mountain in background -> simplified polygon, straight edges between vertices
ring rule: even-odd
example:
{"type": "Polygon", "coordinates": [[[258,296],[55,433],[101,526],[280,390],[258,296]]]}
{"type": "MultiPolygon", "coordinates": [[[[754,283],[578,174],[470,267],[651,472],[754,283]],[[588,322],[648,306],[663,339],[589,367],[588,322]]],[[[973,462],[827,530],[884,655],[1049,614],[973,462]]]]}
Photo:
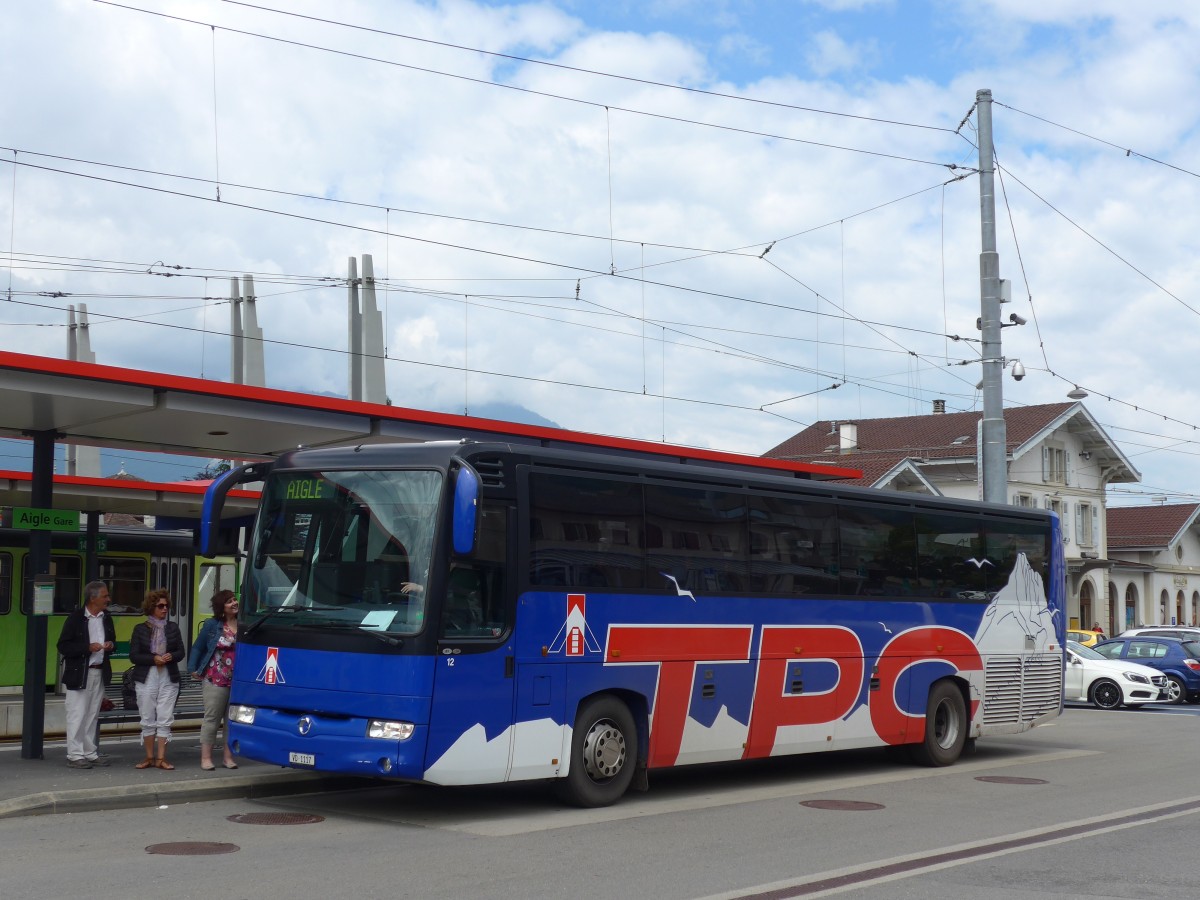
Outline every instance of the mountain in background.
{"type": "MultiPolygon", "coordinates": [[[[562,426],[519,404],[503,401],[494,401],[471,406],[470,416],[558,429],[562,426]]],[[[446,412],[459,412],[448,410],[446,412]]]]}

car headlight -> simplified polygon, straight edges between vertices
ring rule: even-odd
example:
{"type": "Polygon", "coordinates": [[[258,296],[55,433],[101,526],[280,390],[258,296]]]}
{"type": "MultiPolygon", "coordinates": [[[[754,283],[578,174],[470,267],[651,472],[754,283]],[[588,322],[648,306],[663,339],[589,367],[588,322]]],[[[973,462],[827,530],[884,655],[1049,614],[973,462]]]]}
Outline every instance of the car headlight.
{"type": "Polygon", "coordinates": [[[367,734],[371,738],[376,738],[398,740],[406,740],[410,738],[416,729],[413,723],[383,720],[369,720],[367,734]]]}
{"type": "Polygon", "coordinates": [[[228,714],[228,719],[233,722],[250,725],[254,724],[256,713],[256,708],[251,706],[235,704],[229,707],[228,714]]]}
{"type": "Polygon", "coordinates": [[[1149,677],[1135,672],[1127,671],[1122,673],[1125,678],[1130,681],[1149,685],[1151,683],[1149,677]]]}

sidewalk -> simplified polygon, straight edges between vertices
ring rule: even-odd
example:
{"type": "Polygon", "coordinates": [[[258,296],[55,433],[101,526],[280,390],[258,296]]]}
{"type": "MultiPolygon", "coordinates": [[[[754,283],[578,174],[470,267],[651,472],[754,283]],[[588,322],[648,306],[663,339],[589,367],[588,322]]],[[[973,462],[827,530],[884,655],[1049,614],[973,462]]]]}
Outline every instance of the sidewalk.
{"type": "Polygon", "coordinates": [[[109,754],[109,766],[83,770],[67,768],[65,742],[47,738],[42,759],[22,759],[20,741],[0,743],[0,819],[32,815],[157,806],[231,798],[255,798],[361,787],[372,782],[368,779],[333,776],[276,767],[239,759],[236,771],[222,768],[220,749],[213,752],[217,769],[209,773],[200,769],[198,733],[176,733],[168,749],[168,759],[178,768],[171,770],[133,768],[145,755],[139,736],[102,736],[100,752],[109,754]]]}

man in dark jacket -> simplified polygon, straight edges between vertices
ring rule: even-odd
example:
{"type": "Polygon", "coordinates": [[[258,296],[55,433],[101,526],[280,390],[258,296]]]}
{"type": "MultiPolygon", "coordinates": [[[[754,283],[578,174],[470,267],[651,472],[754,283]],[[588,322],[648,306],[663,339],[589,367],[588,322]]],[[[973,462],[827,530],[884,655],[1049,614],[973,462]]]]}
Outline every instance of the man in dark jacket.
{"type": "Polygon", "coordinates": [[[67,615],[57,644],[58,650],[65,660],[63,683],[66,690],[65,705],[68,767],[88,769],[109,764],[107,758],[99,757],[96,742],[96,728],[104,687],[112,679],[109,657],[115,647],[115,629],[111,618],[106,611],[111,599],[106,584],[100,581],[92,581],[85,586],[85,606],[67,615]]]}

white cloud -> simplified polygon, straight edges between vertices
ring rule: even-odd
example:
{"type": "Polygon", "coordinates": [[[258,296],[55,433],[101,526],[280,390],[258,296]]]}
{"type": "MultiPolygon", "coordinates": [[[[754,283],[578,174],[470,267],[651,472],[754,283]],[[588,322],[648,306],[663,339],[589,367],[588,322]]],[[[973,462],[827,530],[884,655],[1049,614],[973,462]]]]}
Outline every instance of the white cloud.
{"type": "MultiPolygon", "coordinates": [[[[87,302],[99,361],[191,375],[227,376],[228,277],[254,272],[272,387],[345,393],[345,261],[369,252],[386,284],[389,396],[406,406],[459,409],[490,400],[516,402],[572,429],[762,453],[811,420],[921,413],[939,396],[958,409],[976,405],[977,367],[945,365],[974,351],[940,334],[973,336],[978,307],[979,199],[976,179],[940,185],[977,164],[971,121],[952,135],[982,86],[994,90],[996,141],[1008,197],[998,194],[1001,267],[1030,326],[1004,330],[1005,352],[1022,358],[1030,376],[1004,385],[1010,403],[1059,401],[1073,382],[1092,390],[1088,405],[1154,484],[1199,490],[1191,425],[1198,403],[1189,376],[1198,308],[1196,155],[1199,15],[1185,5],[1008,3],[956,9],[944,22],[947,43],[971,49],[947,76],[921,66],[891,77],[877,67],[898,49],[863,5],[854,30],[816,3],[781,23],[744,4],[723,4],[721,36],[699,38],[672,15],[696,15],[697,6],[658,6],[645,32],[600,28],[584,5],[358,2],[338,6],[338,19],[454,44],[770,101],[745,103],[363,32],[201,0],[155,0],[159,12],[359,54],[363,59],[217,30],[215,107],[212,29],[96,4],[14,2],[0,14],[18,40],[0,63],[6,82],[0,174],[0,253],[13,249],[13,302],[3,304],[0,348],[63,356],[67,303],[87,302]],[[39,153],[212,179],[220,165],[221,203],[214,185],[46,158],[39,153]],[[765,76],[717,78],[738,57],[771,67],[765,76]],[[776,50],[783,44],[813,47],[805,68],[776,50]],[[234,183],[350,202],[344,204],[235,187],[234,183]],[[1126,146],[1178,169],[1123,153],[1126,146]]],[[[307,1],[297,11],[330,18],[329,6],[307,1]]]]}

